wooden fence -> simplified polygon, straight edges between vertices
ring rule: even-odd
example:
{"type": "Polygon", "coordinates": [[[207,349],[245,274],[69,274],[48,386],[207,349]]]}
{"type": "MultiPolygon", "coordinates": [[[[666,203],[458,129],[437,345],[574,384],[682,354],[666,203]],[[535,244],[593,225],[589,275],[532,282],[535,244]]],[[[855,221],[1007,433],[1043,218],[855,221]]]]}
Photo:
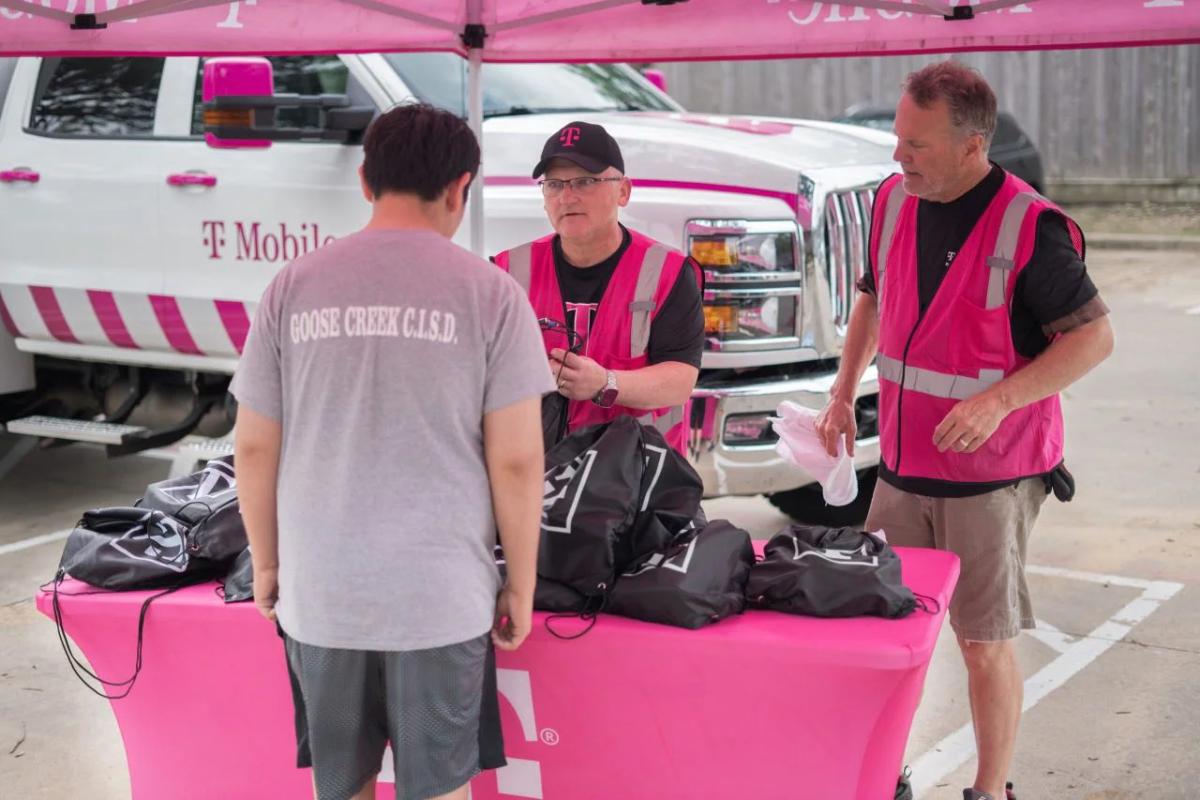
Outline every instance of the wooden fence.
{"type": "MultiPolygon", "coordinates": [[[[955,57],[980,71],[996,90],[1000,107],[1011,112],[1041,150],[1048,180],[1058,183],[1125,180],[1193,184],[1200,183],[1200,46],[1009,53],[1005,52],[960,54],[955,57]]],[[[906,74],[945,56],[896,56],[886,57],[747,62],[699,62],[660,65],[668,77],[670,93],[692,111],[829,119],[857,102],[893,106],[906,74]]]]}

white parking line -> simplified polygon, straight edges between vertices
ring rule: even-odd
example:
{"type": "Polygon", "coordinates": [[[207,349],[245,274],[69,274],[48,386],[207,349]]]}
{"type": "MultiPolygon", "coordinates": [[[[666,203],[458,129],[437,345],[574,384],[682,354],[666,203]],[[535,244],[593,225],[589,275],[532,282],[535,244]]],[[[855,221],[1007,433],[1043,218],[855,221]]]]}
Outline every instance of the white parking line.
{"type": "Polygon", "coordinates": [[[1060,568],[1029,565],[1026,569],[1027,574],[1032,574],[1050,577],[1061,577],[1095,583],[1133,588],[1147,589],[1159,583],[1178,586],[1177,584],[1120,576],[1077,571],[1060,568]]]}
{"type": "MultiPolygon", "coordinates": [[[[1180,583],[1113,576],[1047,567],[1028,566],[1026,571],[1031,574],[1068,578],[1102,584],[1142,589],[1142,594],[1084,637],[1073,641],[1062,650],[1060,655],[1024,682],[1023,710],[1027,711],[1109,649],[1183,587],[1180,583]]],[[[976,753],[973,727],[969,722],[938,742],[928,751],[912,762],[914,794],[919,797],[942,781],[976,753]]],[[[1044,633],[1053,635],[1048,627],[1044,633]]]]}
{"type": "Polygon", "coordinates": [[[72,529],[67,529],[37,536],[4,545],[0,545],[0,556],[18,552],[44,544],[61,540],[67,538],[72,529]]]}
{"type": "Polygon", "coordinates": [[[1056,627],[1041,619],[1036,619],[1036,629],[1027,632],[1032,636],[1059,653],[1065,652],[1077,639],[1071,635],[1066,634],[1056,627]]]}

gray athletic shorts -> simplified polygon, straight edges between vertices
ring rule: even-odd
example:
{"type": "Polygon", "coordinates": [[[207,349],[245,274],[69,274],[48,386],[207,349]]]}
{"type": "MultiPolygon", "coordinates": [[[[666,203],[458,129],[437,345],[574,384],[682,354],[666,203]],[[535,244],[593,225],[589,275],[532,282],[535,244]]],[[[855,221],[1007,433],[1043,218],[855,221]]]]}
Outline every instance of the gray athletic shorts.
{"type": "Polygon", "coordinates": [[[279,630],[284,640],[295,708],[299,767],[313,767],[317,797],[321,800],[340,800],[353,796],[381,767],[385,749],[391,741],[396,779],[395,797],[404,800],[434,797],[461,787],[480,771],[505,765],[496,689],[494,655],[489,635],[443,647],[417,651],[385,652],[324,648],[297,642],[279,630]]]}

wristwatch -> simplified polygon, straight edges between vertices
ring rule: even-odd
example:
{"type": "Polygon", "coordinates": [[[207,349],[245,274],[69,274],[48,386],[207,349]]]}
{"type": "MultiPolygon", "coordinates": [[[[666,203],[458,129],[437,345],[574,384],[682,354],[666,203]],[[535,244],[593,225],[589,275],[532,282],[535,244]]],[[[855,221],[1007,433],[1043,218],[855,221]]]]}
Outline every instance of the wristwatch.
{"type": "Polygon", "coordinates": [[[602,408],[610,408],[615,404],[618,393],[618,388],[615,373],[608,369],[606,383],[604,387],[593,396],[592,402],[602,408]]]}

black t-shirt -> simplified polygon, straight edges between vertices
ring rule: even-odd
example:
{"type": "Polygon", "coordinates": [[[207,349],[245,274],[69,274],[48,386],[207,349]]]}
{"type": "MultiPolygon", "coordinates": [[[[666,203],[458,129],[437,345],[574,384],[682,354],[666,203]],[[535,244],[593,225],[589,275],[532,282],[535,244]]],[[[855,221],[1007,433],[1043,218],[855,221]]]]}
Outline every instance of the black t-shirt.
{"type": "MultiPolygon", "coordinates": [[[[1010,325],[1015,351],[1027,358],[1033,359],[1048,347],[1049,337],[1108,313],[1082,259],[1073,246],[1066,221],[1059,213],[1043,212],[1037,222],[1035,243],[1028,264],[1017,277],[1010,312],[1010,325]]],[[[1006,173],[995,163],[987,176],[961,197],[948,203],[919,200],[917,216],[918,294],[921,315],[929,307],[952,262],[981,216],[1002,187],[1006,173]]],[[[1016,481],[989,483],[958,483],[898,476],[881,462],[880,475],[889,483],[905,491],[928,496],[949,497],[973,496],[1010,485],[1016,481]]],[[[862,291],[875,294],[874,271],[869,269],[857,286],[862,291]]]]}
{"type": "MultiPolygon", "coordinates": [[[[700,368],[704,344],[704,323],[702,299],[695,272],[689,258],[663,305],[653,317],[647,353],[649,363],[654,364],[670,361],[681,362],[700,368]]],[[[553,241],[553,252],[557,279],[565,308],[566,324],[581,335],[585,342],[583,353],[590,356],[586,342],[600,302],[618,264],[631,242],[629,231],[622,226],[623,240],[617,250],[605,260],[593,266],[582,268],[571,265],[563,254],[560,238],[556,236],[553,241]]]]}

